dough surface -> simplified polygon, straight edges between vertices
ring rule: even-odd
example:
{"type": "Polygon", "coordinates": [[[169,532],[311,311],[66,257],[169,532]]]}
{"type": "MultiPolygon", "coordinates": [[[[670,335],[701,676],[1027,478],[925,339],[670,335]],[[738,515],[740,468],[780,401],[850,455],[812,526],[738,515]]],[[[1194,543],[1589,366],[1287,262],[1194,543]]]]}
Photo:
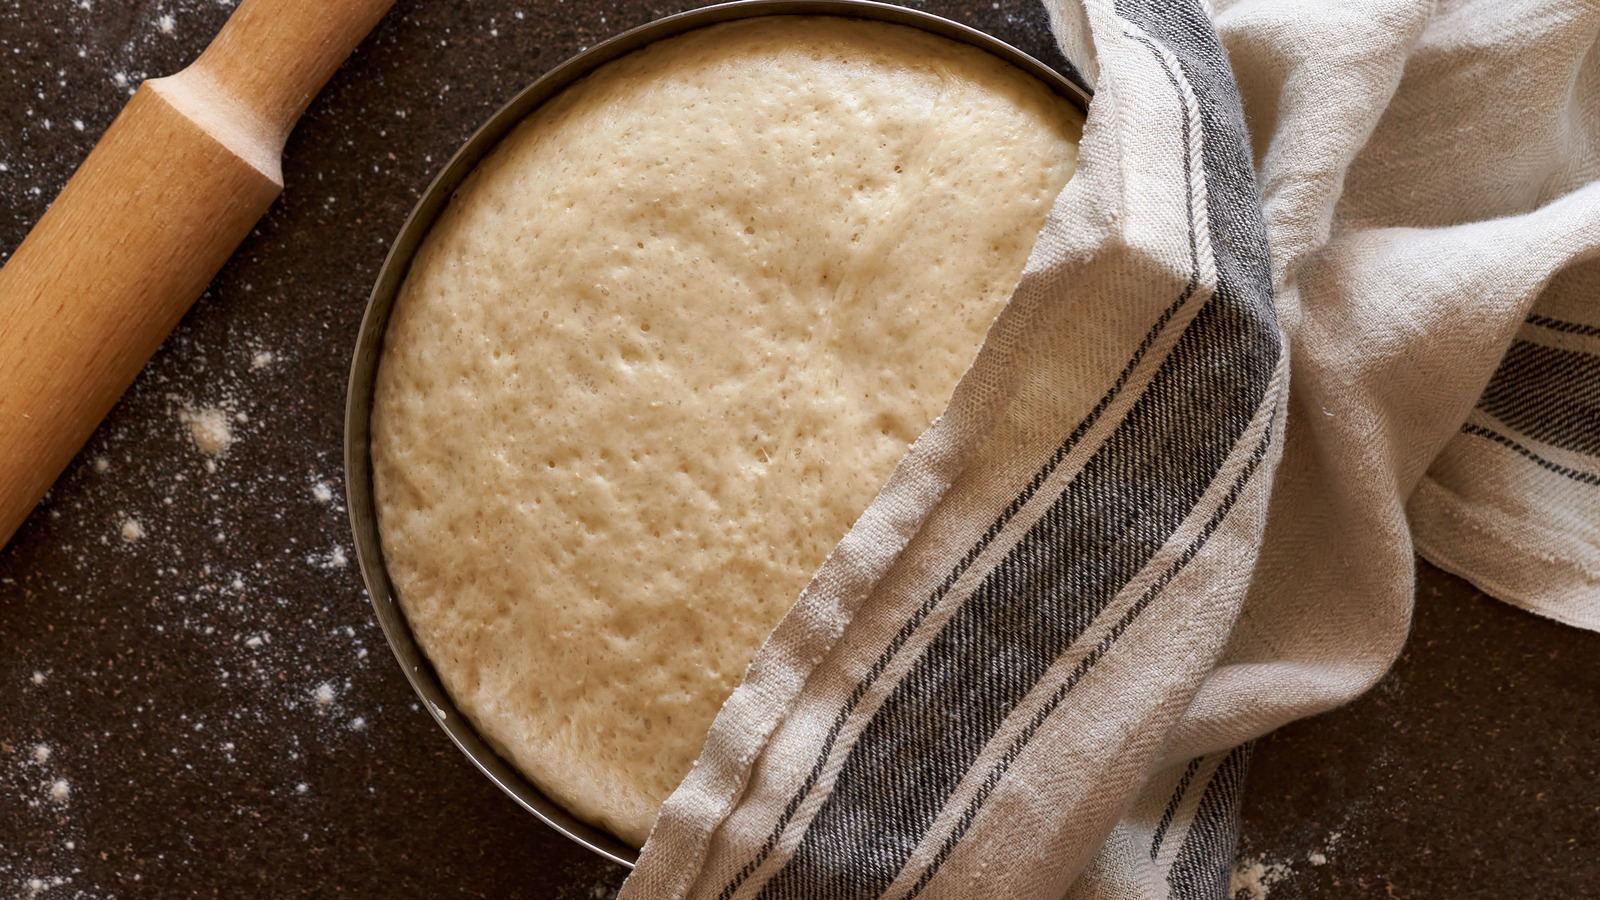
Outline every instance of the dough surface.
{"type": "Polygon", "coordinates": [[[553,99],[515,129],[463,183],[417,253],[392,314],[377,380],[371,440],[384,555],[410,626],[456,704],[488,742],[558,803],[637,846],[698,753],[712,719],[762,642],[913,441],[940,412],[1014,286],[1050,205],[1073,171],[1082,115],[1042,84],[979,50],[905,27],[851,19],[783,17],[730,22],[657,43],[606,66],[553,99]]]}

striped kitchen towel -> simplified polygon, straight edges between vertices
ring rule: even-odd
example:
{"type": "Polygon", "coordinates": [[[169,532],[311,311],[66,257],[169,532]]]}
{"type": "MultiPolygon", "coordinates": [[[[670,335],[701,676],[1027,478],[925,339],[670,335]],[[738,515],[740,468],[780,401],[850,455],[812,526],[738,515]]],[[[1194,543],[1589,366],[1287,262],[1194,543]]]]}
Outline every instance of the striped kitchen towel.
{"type": "Polygon", "coordinates": [[[1600,7],[1592,0],[1243,0],[1204,7],[1188,0],[1055,0],[1050,17],[1064,52],[1095,89],[1075,175],[1056,204],[1015,293],[941,418],[922,436],[771,637],[716,720],[697,766],[668,801],[622,898],[1226,898],[1250,740],[1282,724],[1353,699],[1387,670],[1407,635],[1416,551],[1512,603],[1587,628],[1600,624],[1600,7]]]}

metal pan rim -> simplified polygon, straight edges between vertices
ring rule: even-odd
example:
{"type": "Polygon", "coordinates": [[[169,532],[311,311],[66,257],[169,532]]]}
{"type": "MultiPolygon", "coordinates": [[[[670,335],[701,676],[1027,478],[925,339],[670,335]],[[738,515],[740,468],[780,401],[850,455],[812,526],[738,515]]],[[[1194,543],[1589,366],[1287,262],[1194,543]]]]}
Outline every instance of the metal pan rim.
{"type": "Polygon", "coordinates": [[[514,801],[561,834],[606,859],[630,868],[637,862],[638,851],[599,828],[578,819],[548,797],[489,747],[456,709],[418,646],[400,609],[383,559],[372,487],[369,439],[374,380],[388,321],[398,290],[415,252],[459,184],[516,124],[566,87],[607,63],[656,41],[704,27],[738,19],[780,15],[830,15],[868,19],[910,26],[978,47],[1040,79],[1079,108],[1086,111],[1090,93],[1045,64],[988,34],[926,12],[867,0],[738,0],[662,18],[622,33],[576,55],[530,84],[480,126],[442,168],[404,222],[379,272],[360,326],[347,388],[344,443],[347,505],[360,570],[381,628],[410,685],[438,725],[477,768],[514,801]]]}

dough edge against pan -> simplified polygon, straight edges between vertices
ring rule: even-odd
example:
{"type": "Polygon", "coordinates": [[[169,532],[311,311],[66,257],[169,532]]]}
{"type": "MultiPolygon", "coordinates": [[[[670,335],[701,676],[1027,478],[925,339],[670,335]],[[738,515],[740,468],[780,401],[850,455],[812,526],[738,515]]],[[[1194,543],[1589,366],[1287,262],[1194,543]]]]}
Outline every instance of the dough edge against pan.
{"type": "Polygon", "coordinates": [[[1013,289],[1050,206],[1074,168],[1082,115],[1042,83],[980,50],[900,25],[830,17],[785,17],[727,22],[659,42],[606,65],[552,99],[514,129],[459,188],[417,252],[391,317],[375,388],[372,437],[374,481],[385,560],[412,632],[458,707],[488,743],[558,804],[638,847],[661,806],[697,756],[710,723],[762,642],[913,441],[939,412],[1013,289]]]}

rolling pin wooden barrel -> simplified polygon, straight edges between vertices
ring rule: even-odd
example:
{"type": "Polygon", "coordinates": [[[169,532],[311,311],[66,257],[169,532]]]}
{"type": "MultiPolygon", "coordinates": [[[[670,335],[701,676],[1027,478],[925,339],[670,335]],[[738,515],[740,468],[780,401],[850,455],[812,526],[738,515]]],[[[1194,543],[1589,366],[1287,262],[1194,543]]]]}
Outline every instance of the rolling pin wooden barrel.
{"type": "Polygon", "coordinates": [[[288,133],[335,70],[391,6],[394,0],[244,0],[199,59],[175,75],[144,82],[54,202],[0,271],[0,547],[5,544],[282,189],[281,155],[288,133]]]}

